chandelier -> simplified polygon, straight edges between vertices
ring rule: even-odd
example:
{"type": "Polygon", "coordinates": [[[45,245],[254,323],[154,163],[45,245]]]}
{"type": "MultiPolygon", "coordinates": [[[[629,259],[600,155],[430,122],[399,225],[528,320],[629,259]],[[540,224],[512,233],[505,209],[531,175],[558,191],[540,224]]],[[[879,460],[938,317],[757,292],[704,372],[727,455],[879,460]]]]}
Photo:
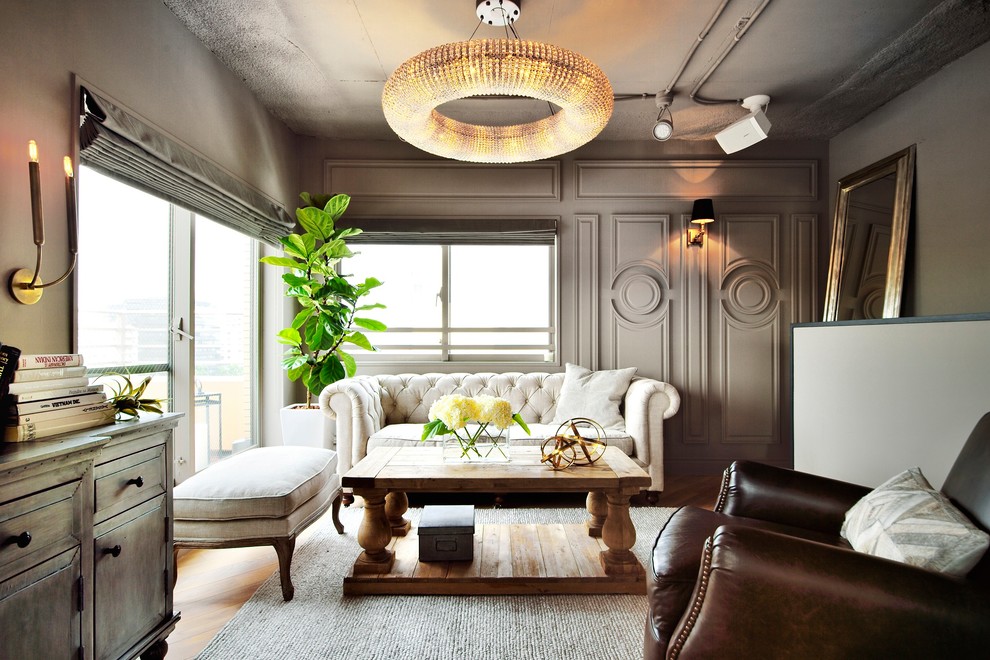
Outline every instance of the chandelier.
{"type": "MultiPolygon", "coordinates": [[[[525,40],[505,38],[471,40],[441,45],[418,54],[400,65],[387,80],[383,91],[382,104],[386,120],[399,137],[424,151],[455,160],[484,163],[510,163],[532,161],[552,157],[574,150],[597,136],[609,121],[614,105],[612,86],[599,67],[578,53],[549,44],[525,40]],[[558,106],[560,110],[543,119],[529,123],[512,125],[478,125],[455,120],[438,112],[437,107],[450,101],[477,96],[514,96],[534,98],[558,106]]],[[[508,25],[518,16],[518,1],[479,2],[478,15],[485,21],[482,4],[493,5],[508,25]]]]}

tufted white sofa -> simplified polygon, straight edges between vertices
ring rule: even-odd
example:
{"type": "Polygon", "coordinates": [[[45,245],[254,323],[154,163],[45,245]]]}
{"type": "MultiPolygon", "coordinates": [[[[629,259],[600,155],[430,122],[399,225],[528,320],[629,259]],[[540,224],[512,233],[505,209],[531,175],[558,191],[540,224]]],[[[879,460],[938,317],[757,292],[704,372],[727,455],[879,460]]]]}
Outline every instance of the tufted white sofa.
{"type": "MultiPolygon", "coordinates": [[[[373,448],[383,446],[429,446],[443,440],[420,442],[422,427],[427,421],[430,407],[441,396],[454,393],[469,396],[484,394],[505,398],[510,401],[513,411],[520,413],[530,428],[530,437],[524,439],[520,428],[512,427],[511,444],[538,445],[557,431],[554,417],[564,378],[562,373],[438,373],[360,376],[343,379],[326,387],[320,395],[320,409],[331,419],[335,419],[339,474],[344,474],[373,448]]],[[[648,471],[652,479],[651,492],[657,493],[663,490],[663,421],[678,411],[680,399],[674,387],[665,382],[639,377],[633,379],[624,397],[621,409],[625,423],[625,432],[608,430],[608,444],[617,446],[648,471]]]]}

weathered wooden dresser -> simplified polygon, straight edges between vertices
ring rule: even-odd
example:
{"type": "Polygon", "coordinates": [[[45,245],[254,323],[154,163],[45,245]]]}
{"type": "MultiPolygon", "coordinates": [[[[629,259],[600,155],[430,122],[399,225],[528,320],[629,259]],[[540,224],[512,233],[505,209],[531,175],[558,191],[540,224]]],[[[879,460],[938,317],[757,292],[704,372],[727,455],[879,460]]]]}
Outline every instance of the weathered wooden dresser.
{"type": "Polygon", "coordinates": [[[180,414],[144,415],[140,420],[93,428],[36,442],[0,444],[0,658],[90,659],[162,658],[167,650],[166,638],[180,617],[173,611],[171,563],[172,530],[173,436],[180,414]]]}

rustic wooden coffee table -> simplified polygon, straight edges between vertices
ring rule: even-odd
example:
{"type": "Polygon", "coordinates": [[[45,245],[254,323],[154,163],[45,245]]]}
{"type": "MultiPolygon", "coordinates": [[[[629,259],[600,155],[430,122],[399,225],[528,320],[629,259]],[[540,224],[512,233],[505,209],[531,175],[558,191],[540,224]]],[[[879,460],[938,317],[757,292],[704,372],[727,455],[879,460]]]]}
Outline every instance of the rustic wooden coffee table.
{"type": "Polygon", "coordinates": [[[418,594],[645,593],[645,571],[631,550],[637,536],[629,513],[630,497],[651,484],[650,476],[619,449],[610,446],[595,464],[554,471],[540,463],[540,447],[511,448],[511,462],[503,464],[443,464],[439,448],[418,447],[400,448],[376,448],[342,477],[342,484],[365,500],[364,516],[357,539],[363,550],[343,584],[344,594],[418,594]],[[403,516],[408,506],[407,492],[587,492],[588,521],[575,525],[547,524],[476,525],[474,559],[470,562],[419,562],[417,533],[403,516]]]}

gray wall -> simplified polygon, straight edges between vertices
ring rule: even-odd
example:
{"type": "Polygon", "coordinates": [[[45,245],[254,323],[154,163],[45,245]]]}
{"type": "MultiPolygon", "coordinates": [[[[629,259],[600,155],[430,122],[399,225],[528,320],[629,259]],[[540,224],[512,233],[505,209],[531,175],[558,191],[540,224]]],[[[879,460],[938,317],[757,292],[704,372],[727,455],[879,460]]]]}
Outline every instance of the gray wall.
{"type": "Polygon", "coordinates": [[[914,218],[909,239],[906,288],[902,316],[923,316],[990,311],[990,213],[990,188],[985,181],[990,170],[990,133],[986,121],[986,110],[990,105],[990,42],[969,53],[832,139],[829,150],[829,180],[832,187],[839,178],[916,142],[917,146],[914,218]]]}
{"type": "Polygon", "coordinates": [[[682,395],[681,413],[665,425],[665,472],[670,473],[720,472],[735,457],[790,465],[789,324],[818,319],[821,312],[820,276],[825,244],[818,229],[827,208],[824,142],[766,141],[728,159],[714,142],[653,142],[645,125],[643,141],[595,143],[551,161],[511,166],[453,165],[400,143],[310,140],[303,144],[301,178],[304,190],[352,194],[348,216],[360,226],[360,218],[528,216],[559,217],[560,349],[556,364],[377,364],[360,368],[363,373],[435,371],[557,371],[570,361],[596,370],[634,366],[640,375],[671,382],[682,395]],[[704,249],[685,247],[684,233],[694,198],[714,197],[717,216],[704,249]]]}
{"type": "MultiPolygon", "coordinates": [[[[74,73],[237,176],[284,203],[294,204],[298,173],[294,150],[295,136],[263,108],[237,78],[185,29],[162,3],[153,1],[111,0],[5,0],[0,7],[0,76],[4,87],[0,99],[0,225],[0,272],[5,284],[10,271],[35,264],[27,170],[27,140],[36,139],[41,152],[46,232],[44,279],[53,279],[65,269],[67,251],[62,156],[72,152],[74,73]]],[[[72,347],[72,281],[47,291],[39,303],[29,307],[14,302],[5,290],[0,296],[0,342],[13,344],[33,353],[69,351],[72,347]]],[[[132,231],[121,234],[121,250],[139,247],[140,234],[132,231]]]]}
{"type": "MultiPolygon", "coordinates": [[[[298,169],[295,145],[298,138],[258,103],[248,89],[157,0],[4,0],[0,5],[0,118],[0,273],[5,291],[0,292],[0,340],[32,354],[73,350],[72,279],[45,292],[42,301],[30,307],[14,302],[5,289],[10,271],[35,265],[27,169],[27,142],[36,139],[41,152],[46,231],[44,279],[51,280],[63,272],[67,263],[67,249],[62,155],[73,153],[73,73],[240,178],[293,209],[296,200],[298,169]]],[[[262,364],[278,365],[282,349],[270,339],[281,324],[284,305],[280,282],[272,272],[263,285],[262,364]]],[[[265,368],[261,390],[270,410],[292,397],[280,368],[265,368]]],[[[120,235],[120,249],[140,249],[139,217],[120,235]]],[[[263,416],[263,438],[279,438],[277,414],[263,416]]],[[[108,283],[108,295],[112,295],[113,283],[108,283]]]]}

